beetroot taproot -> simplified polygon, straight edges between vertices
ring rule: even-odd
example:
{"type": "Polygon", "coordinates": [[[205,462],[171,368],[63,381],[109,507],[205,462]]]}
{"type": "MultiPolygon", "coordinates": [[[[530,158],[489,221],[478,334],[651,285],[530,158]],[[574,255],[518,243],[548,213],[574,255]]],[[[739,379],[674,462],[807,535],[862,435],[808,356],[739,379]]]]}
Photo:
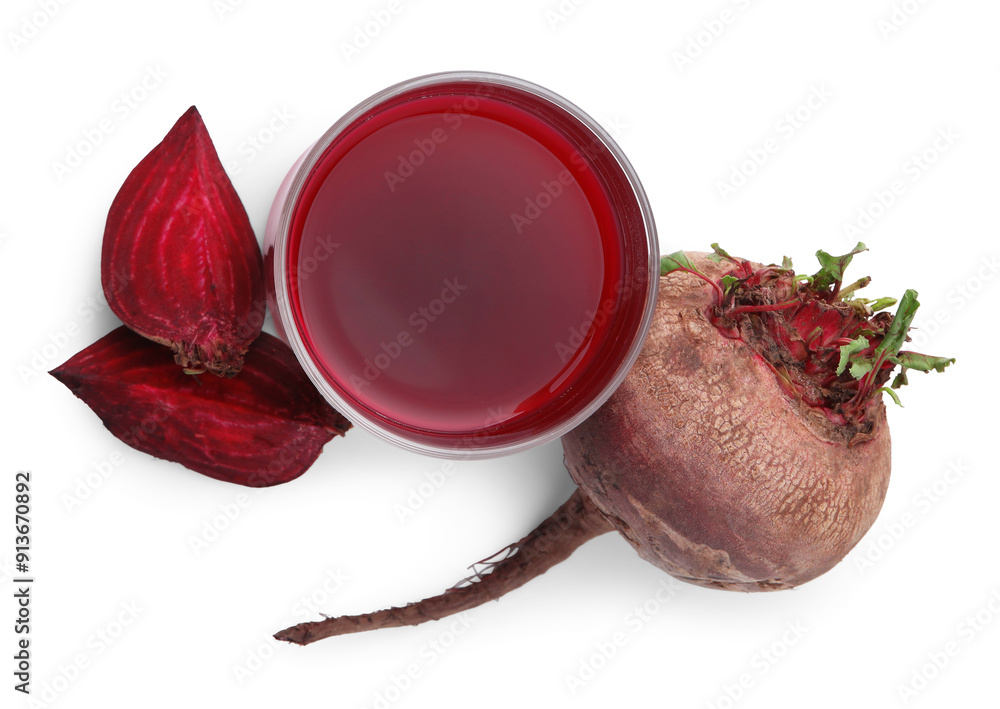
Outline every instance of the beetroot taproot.
{"type": "Polygon", "coordinates": [[[657,311],[643,352],[622,386],[598,412],[562,439],[566,465],[578,488],[568,502],[483,572],[436,597],[395,609],[298,624],[275,637],[304,645],[324,637],[384,627],[413,625],[459,612],[498,597],[544,572],[594,536],[617,529],[645,559],[677,578],[709,588],[749,591],[785,590],[810,580],[835,566],[872,526],[883,502],[890,475],[890,437],[881,395],[906,383],[906,370],[941,371],[955,360],[901,351],[918,304],[915,291],[906,291],[894,316],[879,311],[896,303],[892,298],[871,300],[855,295],[870,279],[843,286],[843,271],[864,245],[839,258],[818,251],[822,269],[811,277],[796,276],[789,260],[771,267],[732,257],[714,244],[714,254],[677,252],[663,258],[657,311]],[[901,367],[890,389],[886,384],[894,367],[901,367]]]}

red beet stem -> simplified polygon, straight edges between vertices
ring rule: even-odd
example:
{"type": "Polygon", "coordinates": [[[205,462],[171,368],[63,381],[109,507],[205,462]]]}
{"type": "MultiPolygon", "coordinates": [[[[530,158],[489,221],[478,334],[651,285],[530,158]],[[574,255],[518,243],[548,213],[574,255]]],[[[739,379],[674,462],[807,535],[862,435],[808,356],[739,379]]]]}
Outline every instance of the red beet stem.
{"type": "Polygon", "coordinates": [[[383,628],[415,625],[431,620],[437,620],[478,606],[490,600],[495,600],[524,584],[570,556],[577,548],[594,537],[612,531],[613,527],[591,502],[577,490],[561,507],[524,538],[505,550],[507,554],[501,560],[491,563],[490,573],[479,573],[439,595],[397,608],[392,608],[362,615],[333,617],[323,620],[302,623],[274,634],[276,639],[303,645],[328,637],[383,628]]]}

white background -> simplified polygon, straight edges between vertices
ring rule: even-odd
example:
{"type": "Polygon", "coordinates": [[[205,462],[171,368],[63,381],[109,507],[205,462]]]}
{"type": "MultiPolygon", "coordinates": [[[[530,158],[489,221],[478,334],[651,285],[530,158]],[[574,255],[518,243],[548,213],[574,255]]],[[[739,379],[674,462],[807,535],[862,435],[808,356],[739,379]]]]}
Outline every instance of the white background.
{"type": "MultiPolygon", "coordinates": [[[[511,706],[791,707],[997,705],[989,676],[1000,658],[995,383],[998,212],[1000,5],[984,0],[918,3],[886,0],[706,2],[400,0],[385,28],[365,24],[390,7],[386,0],[349,3],[184,0],[158,4],[118,1],[5,0],[1,16],[0,277],[3,299],[3,480],[0,510],[12,510],[15,470],[33,471],[33,686],[38,704],[72,707],[285,706],[372,707],[380,693],[394,707],[511,706]],[[663,252],[720,243],[732,253],[767,262],[791,255],[801,271],[812,272],[816,248],[841,254],[862,239],[872,250],[855,259],[854,276],[873,275],[872,296],[921,293],[919,350],[959,358],[946,375],[912,375],[900,409],[890,405],[894,475],[881,516],[869,536],[835,570],[797,590],[745,596],[676,584],[659,592],[666,578],[616,535],[599,537],[549,573],[499,601],[472,612],[469,628],[453,638],[449,622],[342,637],[304,648],[268,643],[270,633],[311,616],[302,600],[315,597],[326,614],[361,612],[434,595],[467,574],[466,566],[524,535],[572,492],[558,444],[501,460],[463,464],[403,523],[396,511],[442,462],[392,449],[359,430],[331,443],[312,470],[292,484],[256,492],[224,484],[129,449],[110,435],[86,406],[44,373],[117,326],[102,302],[99,261],[105,213],[126,174],[192,103],[199,107],[260,236],[272,197],[291,162],[337,118],[369,94],[414,75],[452,69],[494,70],[533,80],[569,98],[609,128],[631,158],[652,200],[663,252]],[[778,149],[725,200],[718,185],[771,138],[778,149]],[[392,681],[412,663],[422,675],[399,692],[392,681]],[[626,642],[605,662],[600,649],[619,631],[626,642]],[[859,237],[846,231],[861,211],[874,215],[859,237]],[[898,179],[901,192],[886,209],[875,200],[898,179]],[[225,526],[199,554],[191,540],[225,526]],[[566,678],[588,678],[574,693],[566,678]],[[900,688],[920,690],[905,703],[900,688]],[[346,55],[345,44],[368,44],[346,55]]],[[[3,706],[27,706],[13,685],[12,514],[2,513],[0,531],[3,706]]]]}

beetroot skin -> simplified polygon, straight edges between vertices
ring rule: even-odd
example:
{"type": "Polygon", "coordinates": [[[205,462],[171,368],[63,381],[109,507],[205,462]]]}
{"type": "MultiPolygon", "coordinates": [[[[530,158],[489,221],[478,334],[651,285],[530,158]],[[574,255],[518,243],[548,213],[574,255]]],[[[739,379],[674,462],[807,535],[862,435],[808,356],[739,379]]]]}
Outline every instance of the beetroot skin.
{"type": "Polygon", "coordinates": [[[811,277],[796,276],[789,260],[770,267],[732,257],[716,245],[712,254],[678,252],[662,259],[659,298],[651,331],[640,357],[621,387],[593,416],[563,438],[566,467],[579,487],[565,504],[482,573],[434,598],[378,612],[298,624],[275,637],[304,645],[324,637],[378,628],[417,624],[471,608],[513,590],[565,558],[588,539],[613,530],[620,532],[642,557],[676,578],[710,588],[745,591],[784,590],[811,580],[835,566],[873,525],[884,499],[890,475],[890,437],[881,393],[899,402],[894,389],[906,383],[906,370],[941,371],[955,360],[900,351],[918,305],[915,291],[906,291],[894,316],[879,311],[896,303],[891,297],[872,300],[855,295],[870,279],[842,286],[843,269],[866,247],[862,244],[840,258],[817,252],[822,269],[811,277]],[[896,366],[900,369],[890,388],[887,381],[896,366]]]}

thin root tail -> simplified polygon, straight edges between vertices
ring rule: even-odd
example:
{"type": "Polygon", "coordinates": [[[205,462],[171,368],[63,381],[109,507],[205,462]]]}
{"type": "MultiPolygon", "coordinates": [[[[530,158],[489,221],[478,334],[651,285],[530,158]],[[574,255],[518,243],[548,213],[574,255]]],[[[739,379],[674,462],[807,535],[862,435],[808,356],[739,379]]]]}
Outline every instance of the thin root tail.
{"type": "Polygon", "coordinates": [[[479,562],[487,567],[482,570],[475,570],[473,575],[439,595],[403,606],[361,615],[332,617],[298,624],[274,634],[276,639],[302,645],[306,645],[327,637],[384,628],[414,625],[446,617],[478,606],[488,601],[497,599],[543,573],[572,554],[579,546],[597,536],[613,530],[613,526],[578,489],[560,508],[520,541],[487,559],[501,558],[495,561],[479,562]]]}

